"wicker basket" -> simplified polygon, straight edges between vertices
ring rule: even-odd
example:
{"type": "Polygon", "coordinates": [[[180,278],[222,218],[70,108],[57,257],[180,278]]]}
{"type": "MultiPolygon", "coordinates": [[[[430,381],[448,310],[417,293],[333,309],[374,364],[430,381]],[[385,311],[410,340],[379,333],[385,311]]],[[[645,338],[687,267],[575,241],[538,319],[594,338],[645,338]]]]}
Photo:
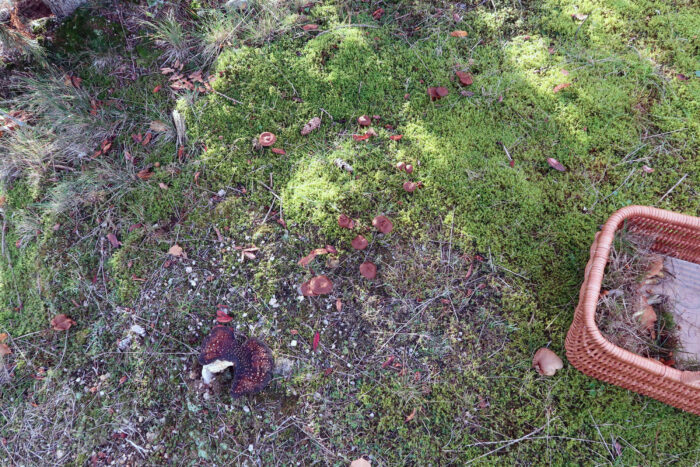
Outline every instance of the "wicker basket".
{"type": "Polygon", "coordinates": [[[603,277],[609,254],[616,231],[623,227],[634,233],[650,237],[653,241],[652,251],[694,263],[700,264],[700,218],[644,206],[629,206],[614,213],[596,236],[590,250],[590,259],[585,269],[584,280],[579,296],[579,302],[565,342],[567,358],[577,369],[590,376],[654,398],[668,404],[700,416],[700,372],[683,371],[664,365],[658,361],[640,356],[612,344],[602,335],[595,322],[595,315],[603,277]]]}

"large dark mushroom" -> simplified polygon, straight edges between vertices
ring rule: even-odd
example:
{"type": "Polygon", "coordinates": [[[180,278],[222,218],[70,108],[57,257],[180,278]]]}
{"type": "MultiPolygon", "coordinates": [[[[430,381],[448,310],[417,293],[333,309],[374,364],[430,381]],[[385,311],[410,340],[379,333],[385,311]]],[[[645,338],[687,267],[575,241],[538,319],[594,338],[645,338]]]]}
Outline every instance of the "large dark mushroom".
{"type": "Polygon", "coordinates": [[[274,361],[271,350],[262,342],[258,339],[254,338],[243,339],[238,337],[231,328],[224,326],[215,326],[205,341],[198,359],[202,367],[202,379],[208,385],[216,374],[231,366],[234,366],[234,375],[231,391],[233,399],[247,394],[259,392],[269,383],[274,365],[274,361]]]}

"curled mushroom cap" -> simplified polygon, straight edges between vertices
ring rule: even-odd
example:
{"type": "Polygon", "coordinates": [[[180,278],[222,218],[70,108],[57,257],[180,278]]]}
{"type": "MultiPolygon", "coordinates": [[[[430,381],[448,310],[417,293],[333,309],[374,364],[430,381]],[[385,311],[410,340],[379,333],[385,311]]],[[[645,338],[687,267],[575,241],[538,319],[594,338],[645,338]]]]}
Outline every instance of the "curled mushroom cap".
{"type": "Polygon", "coordinates": [[[338,225],[342,228],[353,229],[354,227],[354,221],[344,214],[341,214],[338,218],[338,225]]]}
{"type": "Polygon", "coordinates": [[[360,126],[369,126],[371,123],[371,119],[369,116],[365,115],[361,116],[360,116],[357,121],[360,126]]]}
{"type": "Polygon", "coordinates": [[[273,133],[269,132],[264,132],[259,135],[259,136],[258,140],[260,145],[264,147],[268,147],[273,145],[276,141],[277,139],[275,135],[273,133]]]}
{"type": "Polygon", "coordinates": [[[386,234],[390,233],[393,229],[393,225],[390,220],[386,217],[382,215],[373,218],[372,225],[378,230],[383,233],[386,234]]]}
{"type": "Polygon", "coordinates": [[[234,376],[231,389],[231,396],[235,398],[260,391],[269,383],[274,365],[272,353],[266,345],[257,338],[249,338],[243,341],[237,337],[231,328],[217,325],[206,339],[198,359],[203,366],[202,371],[202,378],[207,385],[213,377],[213,373],[218,373],[230,366],[234,366],[234,376]]]}
{"type": "Polygon", "coordinates": [[[368,242],[362,235],[358,235],[352,240],[351,244],[354,249],[360,250],[364,250],[368,246],[368,242]]]}
{"type": "Polygon", "coordinates": [[[370,262],[365,262],[360,265],[359,269],[362,276],[370,280],[375,278],[377,273],[377,266],[370,262]]]}
{"type": "Polygon", "coordinates": [[[553,376],[556,372],[558,370],[563,368],[563,361],[554,352],[547,348],[540,348],[535,354],[533,358],[533,366],[539,374],[547,376],[553,376]]]}

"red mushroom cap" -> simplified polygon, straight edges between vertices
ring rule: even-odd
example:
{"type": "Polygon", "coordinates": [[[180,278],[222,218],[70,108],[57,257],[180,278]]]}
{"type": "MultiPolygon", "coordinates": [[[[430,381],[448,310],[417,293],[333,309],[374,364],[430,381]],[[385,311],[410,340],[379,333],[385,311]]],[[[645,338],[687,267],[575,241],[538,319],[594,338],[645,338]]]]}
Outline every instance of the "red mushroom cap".
{"type": "Polygon", "coordinates": [[[218,325],[212,329],[210,334],[206,339],[202,347],[198,360],[201,365],[206,365],[217,360],[227,360],[231,361],[231,357],[233,350],[241,345],[237,339],[233,330],[229,327],[218,325]]]}
{"type": "Polygon", "coordinates": [[[251,394],[259,392],[266,387],[270,380],[274,366],[274,359],[271,351],[263,342],[256,338],[249,338],[239,347],[235,351],[235,363],[234,376],[231,388],[231,395],[234,399],[246,394],[251,394]]]}
{"type": "Polygon", "coordinates": [[[241,343],[232,329],[225,326],[218,325],[214,327],[204,343],[198,359],[199,363],[204,366],[218,360],[234,362],[234,376],[231,389],[231,396],[235,398],[260,391],[269,383],[274,365],[274,359],[271,351],[261,340],[254,338],[250,338],[241,343]]]}
{"type": "Polygon", "coordinates": [[[441,98],[446,96],[449,94],[449,90],[445,87],[440,86],[442,87],[436,87],[436,94],[441,98]]]}
{"type": "Polygon", "coordinates": [[[416,190],[417,186],[417,184],[413,182],[408,181],[403,184],[403,186],[404,190],[410,193],[416,190]]]}
{"type": "Polygon", "coordinates": [[[370,117],[366,115],[363,115],[359,117],[357,121],[360,126],[369,126],[371,123],[371,119],[370,117]]]}
{"type": "Polygon", "coordinates": [[[410,174],[411,173],[413,172],[414,168],[411,164],[407,164],[405,167],[405,171],[410,174]]]}
{"type": "Polygon", "coordinates": [[[359,269],[362,276],[370,280],[375,278],[377,273],[377,266],[370,262],[365,262],[360,265],[359,269]]]}
{"type": "Polygon", "coordinates": [[[466,72],[462,71],[456,71],[456,74],[459,80],[460,84],[465,86],[470,85],[473,83],[473,79],[471,73],[466,72]]]}
{"type": "Polygon", "coordinates": [[[259,136],[258,140],[260,145],[264,147],[268,147],[273,145],[276,141],[277,139],[275,135],[273,133],[269,132],[264,132],[259,135],[259,136]]]}
{"type": "Polygon", "coordinates": [[[344,214],[341,214],[338,218],[338,225],[342,228],[353,229],[354,227],[354,221],[344,214]]]}
{"type": "Polygon", "coordinates": [[[393,225],[390,220],[386,217],[382,215],[373,218],[372,225],[383,234],[389,234],[393,229],[393,225]]]}
{"type": "Polygon", "coordinates": [[[405,170],[406,166],[405,162],[399,162],[396,164],[396,168],[401,171],[405,170]]]}
{"type": "Polygon", "coordinates": [[[351,244],[354,249],[360,250],[364,250],[368,246],[368,242],[362,235],[358,235],[352,240],[351,244]]]}

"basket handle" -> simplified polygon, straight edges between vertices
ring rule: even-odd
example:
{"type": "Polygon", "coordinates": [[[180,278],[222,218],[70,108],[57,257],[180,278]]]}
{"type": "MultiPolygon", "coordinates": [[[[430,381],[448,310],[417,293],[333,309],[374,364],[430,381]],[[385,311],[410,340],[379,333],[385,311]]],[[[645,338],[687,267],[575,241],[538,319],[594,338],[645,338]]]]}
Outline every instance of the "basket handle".
{"type": "Polygon", "coordinates": [[[681,375],[681,381],[686,384],[690,384],[691,385],[700,387],[700,371],[683,371],[681,375]]]}

